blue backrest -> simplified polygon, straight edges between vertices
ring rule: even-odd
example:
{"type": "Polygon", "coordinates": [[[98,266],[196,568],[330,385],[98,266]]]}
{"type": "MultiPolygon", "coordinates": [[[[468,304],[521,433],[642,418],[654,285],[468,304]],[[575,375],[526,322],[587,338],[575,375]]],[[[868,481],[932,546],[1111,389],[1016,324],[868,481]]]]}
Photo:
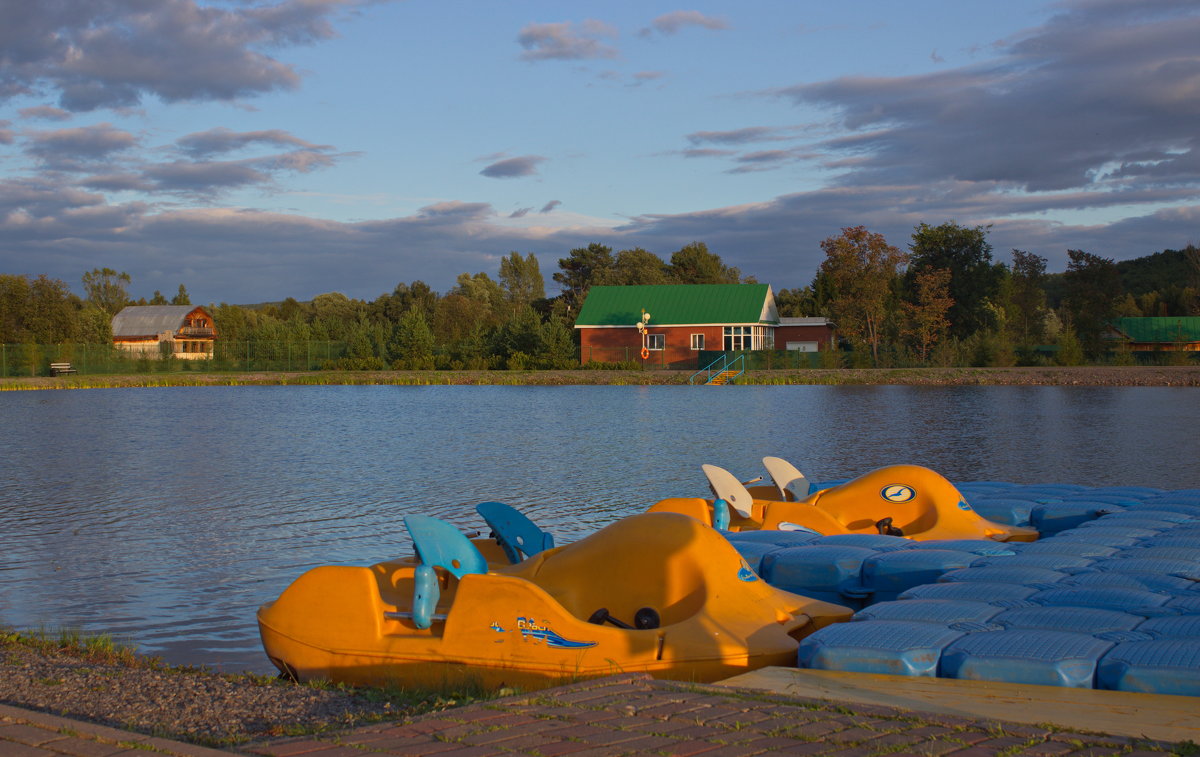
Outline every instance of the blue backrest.
{"type": "Polygon", "coordinates": [[[412,515],[404,517],[404,521],[414,543],[414,547],[421,562],[414,571],[414,590],[412,604],[412,619],[418,629],[430,629],[440,596],[440,590],[434,567],[441,567],[460,579],[469,574],[486,574],[488,569],[485,559],[470,540],[450,524],[430,516],[412,515]]]}
{"type": "Polygon", "coordinates": [[[466,575],[476,573],[483,574],[488,572],[487,563],[480,552],[470,540],[452,525],[434,517],[422,515],[409,515],[403,519],[413,540],[416,551],[423,565],[442,567],[459,579],[466,575]]]}
{"type": "Polygon", "coordinates": [[[530,519],[510,506],[500,502],[491,501],[478,504],[476,508],[494,534],[510,563],[515,564],[525,558],[554,547],[553,536],[537,527],[530,519]]]}

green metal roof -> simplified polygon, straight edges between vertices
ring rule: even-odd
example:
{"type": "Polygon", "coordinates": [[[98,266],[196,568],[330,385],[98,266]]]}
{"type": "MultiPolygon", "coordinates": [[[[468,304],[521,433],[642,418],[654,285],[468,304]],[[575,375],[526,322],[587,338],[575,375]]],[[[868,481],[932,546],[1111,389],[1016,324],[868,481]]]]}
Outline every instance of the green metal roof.
{"type": "Polygon", "coordinates": [[[635,326],[644,311],[651,313],[650,326],[730,323],[739,324],[777,323],[775,307],[767,308],[768,298],[773,306],[773,297],[768,284],[681,284],[674,285],[591,286],[576,322],[575,326],[635,326]],[[764,313],[773,320],[764,320],[764,313]]]}
{"type": "Polygon", "coordinates": [[[1200,342],[1200,317],[1124,317],[1115,319],[1111,323],[1112,327],[1134,343],[1200,342]]]}

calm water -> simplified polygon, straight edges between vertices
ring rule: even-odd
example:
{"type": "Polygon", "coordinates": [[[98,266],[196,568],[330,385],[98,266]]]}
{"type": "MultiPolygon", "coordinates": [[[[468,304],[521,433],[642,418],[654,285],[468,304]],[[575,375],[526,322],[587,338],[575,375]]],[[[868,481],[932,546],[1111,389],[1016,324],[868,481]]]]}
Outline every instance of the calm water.
{"type": "Polygon", "coordinates": [[[1200,487],[1200,391],[1185,388],[895,387],[229,387],[0,393],[4,451],[0,475],[0,625],[107,631],[171,662],[212,664],[227,670],[272,671],[259,646],[253,612],[309,566],[332,563],[367,564],[408,551],[401,517],[414,512],[434,514],[470,530],[481,526],[473,505],[488,498],[509,502],[567,542],[667,496],[704,496],[701,462],[717,463],[746,478],[761,474],[762,455],[787,457],[816,480],[848,477],[888,463],[926,464],[957,480],[1151,485],[1166,488],[1200,487]]]}

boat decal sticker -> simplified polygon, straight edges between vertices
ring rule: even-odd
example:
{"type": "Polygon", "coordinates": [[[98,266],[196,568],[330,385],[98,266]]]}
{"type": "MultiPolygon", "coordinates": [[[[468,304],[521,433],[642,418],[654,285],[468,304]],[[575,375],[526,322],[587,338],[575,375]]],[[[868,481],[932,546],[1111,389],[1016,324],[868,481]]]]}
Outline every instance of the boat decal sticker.
{"type": "Polygon", "coordinates": [[[548,624],[541,624],[531,618],[517,617],[517,627],[521,634],[523,641],[535,643],[545,642],[548,647],[560,649],[576,649],[587,648],[597,645],[596,641],[582,641],[566,639],[556,632],[548,624]]]}
{"type": "Polygon", "coordinates": [[[911,487],[903,484],[891,484],[886,486],[881,490],[880,494],[882,498],[890,502],[897,503],[907,502],[915,498],[916,494],[915,490],[911,487]]]}
{"type": "Polygon", "coordinates": [[[744,560],[742,562],[737,574],[738,579],[744,582],[750,582],[757,581],[759,577],[755,573],[744,560]]]}
{"type": "Polygon", "coordinates": [[[959,509],[966,511],[971,511],[972,509],[970,505],[964,500],[960,500],[958,504],[959,509]]]}
{"type": "Polygon", "coordinates": [[[490,630],[494,631],[498,633],[505,633],[506,629],[502,627],[499,623],[493,622],[490,627],[490,630]]]}

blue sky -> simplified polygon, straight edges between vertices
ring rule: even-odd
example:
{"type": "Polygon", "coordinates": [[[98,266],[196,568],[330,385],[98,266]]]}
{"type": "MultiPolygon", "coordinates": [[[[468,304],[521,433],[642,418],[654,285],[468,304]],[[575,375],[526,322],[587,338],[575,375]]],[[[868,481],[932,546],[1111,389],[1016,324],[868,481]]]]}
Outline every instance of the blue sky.
{"type": "Polygon", "coordinates": [[[197,302],[257,302],[336,291],[368,299],[418,278],[445,292],[460,272],[489,272],[511,251],[536,253],[547,279],[570,249],[592,242],[649,249],[665,258],[690,241],[703,241],[723,259],[779,289],[807,285],[822,257],[819,241],[861,224],[905,248],[917,223],[987,224],[998,261],[1016,247],[1046,256],[1052,271],[1064,269],[1068,248],[1122,260],[1196,242],[1200,208],[1200,4],[1175,0],[760,2],[723,3],[463,2],[328,0],[66,0],[54,3],[0,1],[0,273],[48,274],[78,289],[81,273],[102,265],[131,273],[135,297],[186,285],[197,302]]]}

